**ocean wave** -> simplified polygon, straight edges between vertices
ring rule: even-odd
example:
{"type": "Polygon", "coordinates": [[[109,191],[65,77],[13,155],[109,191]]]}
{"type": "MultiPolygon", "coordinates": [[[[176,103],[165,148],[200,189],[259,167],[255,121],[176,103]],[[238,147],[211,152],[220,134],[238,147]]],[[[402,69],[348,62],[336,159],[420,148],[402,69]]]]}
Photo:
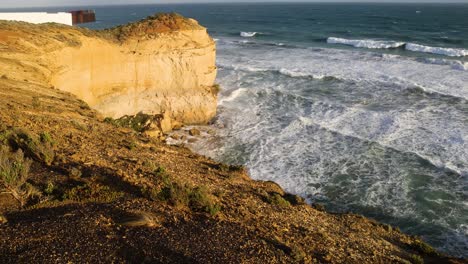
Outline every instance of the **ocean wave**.
{"type": "Polygon", "coordinates": [[[405,49],[408,50],[418,52],[428,53],[442,55],[455,57],[459,57],[468,56],[468,50],[462,49],[450,48],[436,47],[426,46],[418,44],[410,43],[405,44],[405,49]]]}
{"type": "Polygon", "coordinates": [[[338,79],[338,78],[331,76],[319,75],[315,75],[297,70],[290,70],[285,68],[275,69],[258,68],[249,66],[233,65],[226,65],[218,63],[218,67],[222,69],[238,70],[255,73],[256,72],[269,72],[283,75],[288,77],[295,78],[307,78],[323,80],[328,79],[338,79]]]}
{"type": "MultiPolygon", "coordinates": [[[[255,73],[264,73],[269,72],[275,74],[279,74],[291,78],[305,78],[317,80],[328,81],[356,82],[369,81],[355,78],[345,78],[337,76],[320,74],[314,74],[296,69],[278,68],[280,69],[268,68],[264,68],[254,67],[246,65],[234,65],[218,63],[218,67],[221,69],[228,69],[237,71],[241,71],[255,73]]],[[[399,86],[404,87],[407,92],[412,93],[423,93],[429,96],[437,96],[454,99],[461,100],[468,100],[466,97],[453,94],[442,91],[435,90],[424,86],[418,83],[412,82],[401,82],[397,79],[390,79],[392,80],[387,80],[399,86]]],[[[376,83],[381,83],[386,81],[379,81],[375,80],[376,83]]]]}
{"type": "Polygon", "coordinates": [[[418,52],[428,53],[453,57],[461,57],[468,56],[468,50],[455,48],[434,47],[411,43],[402,42],[365,39],[361,40],[357,39],[348,39],[332,37],[327,38],[327,43],[332,44],[336,44],[347,45],[359,48],[378,49],[387,49],[404,48],[409,51],[418,52]]]}
{"type": "Polygon", "coordinates": [[[226,43],[237,44],[242,45],[253,45],[268,46],[272,46],[286,48],[297,48],[297,46],[291,45],[286,44],[281,42],[259,42],[248,40],[236,40],[232,41],[224,42],[226,43]]]}
{"type": "Polygon", "coordinates": [[[465,176],[465,172],[462,171],[458,168],[449,162],[444,162],[432,158],[427,155],[414,151],[407,150],[390,145],[385,143],[378,140],[374,140],[362,137],[354,134],[348,133],[345,131],[338,130],[329,125],[318,122],[316,122],[312,119],[307,117],[298,117],[301,124],[305,126],[312,126],[314,125],[332,133],[357,140],[361,142],[365,142],[369,144],[376,144],[384,149],[391,150],[401,154],[408,154],[413,156],[420,160],[425,162],[431,166],[438,169],[442,169],[448,172],[454,173],[461,176],[465,176]]]}
{"type": "Polygon", "coordinates": [[[444,65],[446,65],[451,67],[452,69],[464,71],[468,71],[468,62],[459,61],[455,60],[449,60],[438,58],[424,58],[416,60],[427,64],[444,65]]]}
{"type": "Polygon", "coordinates": [[[327,43],[332,44],[337,44],[348,45],[360,48],[381,49],[385,49],[398,48],[403,46],[407,43],[403,42],[389,41],[367,40],[361,40],[349,39],[330,37],[327,39],[327,43]]]}
{"type": "Polygon", "coordinates": [[[234,100],[246,92],[248,92],[248,89],[246,88],[239,88],[230,93],[230,95],[224,97],[219,100],[218,104],[221,105],[225,102],[230,102],[234,100]]]}
{"type": "Polygon", "coordinates": [[[243,37],[254,37],[259,33],[257,32],[240,32],[240,36],[243,37]]]}

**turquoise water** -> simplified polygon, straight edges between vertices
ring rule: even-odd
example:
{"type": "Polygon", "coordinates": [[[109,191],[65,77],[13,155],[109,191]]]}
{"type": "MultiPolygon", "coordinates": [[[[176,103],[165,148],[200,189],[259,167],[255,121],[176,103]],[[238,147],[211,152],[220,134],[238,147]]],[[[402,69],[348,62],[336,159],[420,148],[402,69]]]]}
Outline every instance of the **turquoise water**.
{"type": "Polygon", "coordinates": [[[349,211],[362,214],[399,227],[405,232],[421,236],[437,248],[454,255],[468,257],[468,5],[371,4],[212,4],[208,5],[165,5],[110,7],[95,7],[99,21],[85,26],[93,28],[104,28],[140,19],[152,13],[174,11],[196,19],[206,26],[217,42],[219,75],[217,80],[222,88],[219,100],[219,113],[212,126],[217,132],[216,136],[206,136],[191,145],[194,150],[222,161],[247,165],[253,178],[278,182],[289,191],[307,197],[309,201],[323,203],[329,210],[341,212],[349,211]]]}

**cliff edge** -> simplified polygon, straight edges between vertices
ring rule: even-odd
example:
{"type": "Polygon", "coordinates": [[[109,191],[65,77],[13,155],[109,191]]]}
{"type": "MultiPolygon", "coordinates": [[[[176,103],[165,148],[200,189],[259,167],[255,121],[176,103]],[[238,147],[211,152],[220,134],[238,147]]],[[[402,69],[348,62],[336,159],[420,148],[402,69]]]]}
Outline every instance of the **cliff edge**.
{"type": "Polygon", "coordinates": [[[159,14],[135,23],[103,31],[92,31],[84,29],[53,24],[39,25],[32,25],[25,23],[0,22],[0,42],[1,56],[0,65],[11,79],[23,79],[69,92],[83,100],[106,117],[118,118],[127,115],[134,115],[140,112],[152,115],[164,114],[166,119],[165,132],[176,126],[183,124],[205,124],[216,115],[217,93],[213,87],[216,76],[216,68],[215,64],[216,50],[215,43],[204,28],[195,21],[176,14],[159,14]]]}

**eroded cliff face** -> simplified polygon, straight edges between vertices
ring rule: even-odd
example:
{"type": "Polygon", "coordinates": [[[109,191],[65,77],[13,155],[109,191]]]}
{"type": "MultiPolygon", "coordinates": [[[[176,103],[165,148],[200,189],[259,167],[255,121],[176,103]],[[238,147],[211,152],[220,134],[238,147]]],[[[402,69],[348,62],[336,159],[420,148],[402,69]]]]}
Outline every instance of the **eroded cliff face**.
{"type": "MultiPolygon", "coordinates": [[[[165,114],[168,125],[164,126],[165,131],[181,124],[203,124],[213,118],[216,113],[217,95],[213,88],[216,75],[215,57],[216,53],[215,43],[204,28],[194,20],[172,14],[154,16],[136,23],[100,32],[56,25],[47,25],[35,26],[24,23],[8,23],[0,24],[0,45],[11,52],[2,59],[17,60],[18,65],[28,65],[31,71],[37,73],[37,78],[31,81],[40,82],[75,95],[86,102],[105,116],[116,118],[126,115],[134,115],[140,112],[148,114],[165,114]]],[[[12,73],[8,74],[13,78],[22,78],[22,73],[11,69],[12,73]]]]}

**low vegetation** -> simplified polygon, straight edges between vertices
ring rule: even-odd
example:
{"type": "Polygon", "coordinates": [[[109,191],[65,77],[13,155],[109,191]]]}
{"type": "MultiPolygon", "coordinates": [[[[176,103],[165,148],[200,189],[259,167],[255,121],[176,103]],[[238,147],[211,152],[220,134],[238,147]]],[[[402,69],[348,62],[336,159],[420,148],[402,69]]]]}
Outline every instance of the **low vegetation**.
{"type": "Polygon", "coordinates": [[[421,253],[429,255],[436,255],[438,254],[436,250],[432,247],[426,243],[421,240],[422,239],[418,239],[414,241],[413,241],[411,245],[410,246],[415,250],[421,253]]]}
{"type": "Polygon", "coordinates": [[[0,184],[2,192],[11,194],[23,207],[31,197],[37,196],[41,195],[33,186],[27,182],[29,176],[29,172],[32,161],[24,157],[23,151],[20,149],[16,152],[10,152],[9,148],[5,146],[0,146],[0,184]]]}
{"type": "Polygon", "coordinates": [[[141,133],[153,129],[160,129],[159,125],[164,116],[160,115],[150,115],[139,113],[131,116],[126,115],[118,119],[114,119],[110,117],[104,118],[104,122],[111,124],[115,126],[120,127],[130,128],[137,132],[141,133]]]}
{"type": "Polygon", "coordinates": [[[274,205],[277,205],[281,207],[287,207],[291,205],[289,201],[288,201],[279,194],[278,193],[274,193],[274,194],[268,197],[268,202],[274,205]]]}
{"type": "Polygon", "coordinates": [[[414,254],[410,256],[410,260],[412,264],[424,264],[424,261],[422,257],[418,255],[414,254]]]}
{"type": "Polygon", "coordinates": [[[155,188],[151,189],[145,188],[142,192],[151,199],[157,201],[164,201],[176,207],[189,207],[192,211],[208,213],[213,216],[217,214],[221,209],[221,205],[215,202],[214,198],[205,186],[195,186],[195,187],[184,184],[172,178],[168,175],[163,167],[157,167],[154,173],[157,182],[159,182],[160,188],[155,188]]]}
{"type": "Polygon", "coordinates": [[[47,165],[51,165],[54,160],[55,156],[55,152],[53,146],[53,141],[49,134],[45,133],[40,135],[40,139],[34,134],[21,129],[18,129],[7,132],[7,138],[10,145],[15,149],[21,149],[25,155],[39,162],[43,162],[47,165]]]}
{"type": "Polygon", "coordinates": [[[102,184],[90,182],[89,183],[85,183],[64,191],[62,198],[64,200],[68,200],[78,202],[101,202],[105,203],[114,201],[124,196],[125,193],[114,190],[110,187],[102,184]]]}

